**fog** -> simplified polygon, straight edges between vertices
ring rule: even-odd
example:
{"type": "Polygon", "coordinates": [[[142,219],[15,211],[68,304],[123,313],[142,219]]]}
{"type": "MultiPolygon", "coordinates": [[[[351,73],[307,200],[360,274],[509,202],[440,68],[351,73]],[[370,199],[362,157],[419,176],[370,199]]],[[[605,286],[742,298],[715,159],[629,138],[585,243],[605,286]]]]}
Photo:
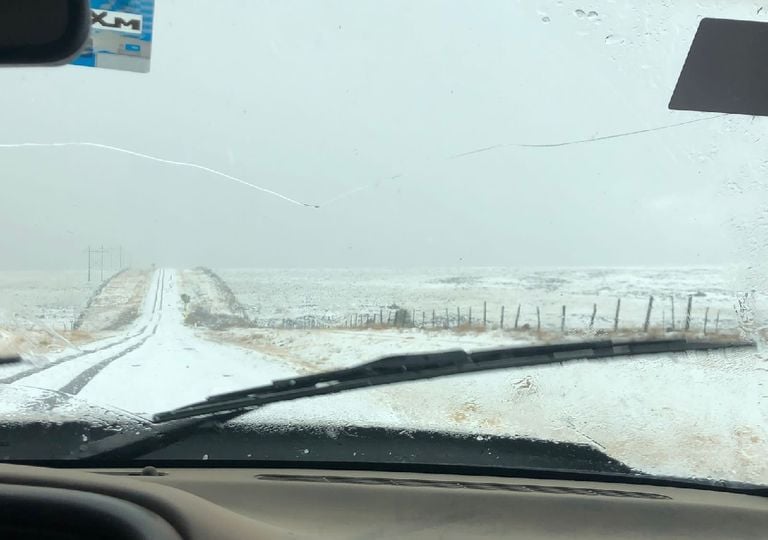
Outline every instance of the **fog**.
{"type": "Polygon", "coordinates": [[[765,181],[759,139],[765,126],[762,119],[668,110],[667,105],[701,15],[755,18],[755,6],[699,2],[673,7],[641,2],[609,4],[592,15],[564,2],[271,2],[158,0],[151,74],[74,67],[0,70],[0,269],[75,269],[86,266],[88,246],[120,248],[132,265],[239,267],[518,266],[723,264],[746,258],[755,244],[742,238],[762,211],[765,181]],[[74,143],[97,143],[212,170],[167,163],[94,145],[13,147],[19,143],[74,143]],[[550,147],[517,147],[594,139],[590,142],[550,147]]]}

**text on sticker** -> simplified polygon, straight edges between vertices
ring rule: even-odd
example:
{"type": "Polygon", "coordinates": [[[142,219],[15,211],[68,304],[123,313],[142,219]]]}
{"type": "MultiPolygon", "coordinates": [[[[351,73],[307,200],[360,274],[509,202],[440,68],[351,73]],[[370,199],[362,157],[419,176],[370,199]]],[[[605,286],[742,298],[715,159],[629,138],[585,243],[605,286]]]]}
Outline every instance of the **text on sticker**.
{"type": "Polygon", "coordinates": [[[92,10],[92,26],[96,28],[117,31],[134,34],[141,34],[143,27],[143,16],[139,14],[100,10],[92,10]]]}

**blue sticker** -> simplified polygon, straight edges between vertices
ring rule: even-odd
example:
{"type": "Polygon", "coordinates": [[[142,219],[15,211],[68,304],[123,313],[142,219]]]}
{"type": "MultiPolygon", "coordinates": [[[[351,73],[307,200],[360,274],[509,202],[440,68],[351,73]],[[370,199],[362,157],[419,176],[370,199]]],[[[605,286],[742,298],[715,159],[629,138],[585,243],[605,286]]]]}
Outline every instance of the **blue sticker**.
{"type": "Polygon", "coordinates": [[[83,52],[73,63],[77,65],[146,73],[150,70],[151,43],[154,18],[154,0],[91,0],[91,34],[83,52]]]}

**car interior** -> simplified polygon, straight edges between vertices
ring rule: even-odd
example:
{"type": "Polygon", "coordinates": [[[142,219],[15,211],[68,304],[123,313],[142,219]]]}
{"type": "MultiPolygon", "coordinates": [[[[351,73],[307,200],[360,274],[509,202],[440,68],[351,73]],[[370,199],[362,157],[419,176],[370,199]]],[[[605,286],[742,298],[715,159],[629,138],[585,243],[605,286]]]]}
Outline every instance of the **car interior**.
{"type": "Polygon", "coordinates": [[[203,467],[167,469],[149,467],[142,469],[59,469],[2,464],[0,468],[0,530],[5,538],[241,539],[246,538],[542,538],[763,538],[768,515],[764,497],[678,488],[609,483],[403,472],[305,469],[207,469],[203,467]]]}
{"type": "MultiPolygon", "coordinates": [[[[768,491],[737,492],[714,485],[706,490],[672,482],[662,485],[585,474],[556,478],[543,474],[513,475],[492,467],[474,471],[449,465],[439,468],[416,464],[400,468],[373,462],[338,463],[327,469],[321,463],[248,465],[223,462],[143,460],[137,465],[104,460],[55,462],[22,460],[0,464],[0,539],[123,539],[127,540],[333,538],[493,538],[578,539],[666,538],[731,539],[768,537],[768,491]]],[[[0,61],[7,67],[37,65],[49,70],[71,61],[86,41],[91,20],[89,3],[76,0],[1,0],[0,9],[0,61]],[[47,26],[35,16],[57,10],[47,26]]],[[[675,97],[677,106],[686,108],[684,92],[695,93],[695,85],[688,78],[675,97]]],[[[11,443],[0,431],[0,454],[11,443]]],[[[736,107],[745,107],[744,101],[732,100],[736,107]]]]}

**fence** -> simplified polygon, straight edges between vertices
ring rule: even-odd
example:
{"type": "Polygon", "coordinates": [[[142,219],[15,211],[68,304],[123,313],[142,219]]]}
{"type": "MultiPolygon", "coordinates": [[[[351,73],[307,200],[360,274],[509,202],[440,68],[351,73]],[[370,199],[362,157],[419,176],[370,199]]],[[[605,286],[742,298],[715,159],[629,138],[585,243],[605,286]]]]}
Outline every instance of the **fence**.
{"type": "Polygon", "coordinates": [[[564,333],[581,331],[606,332],[638,331],[646,332],[694,332],[703,334],[736,331],[748,317],[747,296],[738,299],[733,311],[709,305],[697,305],[693,295],[687,295],[681,316],[675,316],[675,297],[660,299],[653,296],[647,297],[639,313],[637,304],[629,310],[619,297],[609,306],[598,309],[598,303],[594,303],[587,309],[572,310],[568,305],[531,306],[519,303],[509,306],[497,303],[493,309],[486,300],[479,306],[433,308],[421,310],[394,305],[340,317],[326,316],[318,317],[309,315],[296,318],[272,319],[254,322],[254,326],[303,329],[324,328],[405,328],[471,330],[510,330],[559,332],[564,333]],[[734,317],[725,319],[725,312],[734,317]]]}

